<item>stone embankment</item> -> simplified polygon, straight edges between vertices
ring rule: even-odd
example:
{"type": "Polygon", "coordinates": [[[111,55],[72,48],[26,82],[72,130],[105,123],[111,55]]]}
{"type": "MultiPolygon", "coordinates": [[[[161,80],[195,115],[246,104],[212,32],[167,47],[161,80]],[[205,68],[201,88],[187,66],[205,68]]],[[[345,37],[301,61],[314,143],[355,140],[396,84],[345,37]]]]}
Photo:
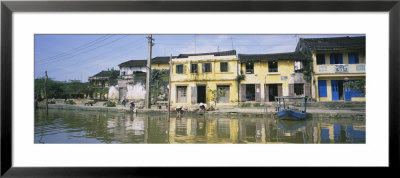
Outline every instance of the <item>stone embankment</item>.
{"type": "MultiPolygon", "coordinates": [[[[355,118],[364,119],[366,115],[365,102],[319,102],[309,103],[307,109],[307,113],[309,118],[355,118]]],[[[266,104],[265,106],[235,107],[222,107],[212,111],[200,112],[197,110],[188,109],[183,112],[183,115],[201,114],[207,116],[229,116],[252,117],[266,117],[264,116],[272,117],[276,116],[275,105],[271,104],[266,104]]],[[[92,106],[86,106],[83,104],[75,104],[73,105],[57,103],[58,104],[49,104],[49,109],[61,109],[72,110],[93,111],[116,112],[131,112],[128,106],[117,105],[116,107],[108,107],[102,106],[102,103],[97,103],[92,106]]],[[[157,109],[153,107],[153,109],[137,109],[137,113],[161,113],[165,114],[169,112],[164,106],[163,109],[157,109]]],[[[40,104],[37,106],[42,109],[46,109],[46,105],[40,104]]],[[[171,110],[171,116],[175,116],[176,112],[171,110]]]]}

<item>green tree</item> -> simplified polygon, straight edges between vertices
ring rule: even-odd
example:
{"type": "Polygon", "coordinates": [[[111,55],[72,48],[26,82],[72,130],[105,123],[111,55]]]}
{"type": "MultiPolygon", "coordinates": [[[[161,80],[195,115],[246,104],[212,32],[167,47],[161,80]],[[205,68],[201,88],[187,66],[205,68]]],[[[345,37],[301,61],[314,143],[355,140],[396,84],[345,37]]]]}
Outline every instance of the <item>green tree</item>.
{"type": "MultiPolygon", "coordinates": [[[[242,70],[241,69],[241,73],[236,76],[236,78],[238,85],[237,91],[241,91],[240,90],[240,84],[243,79],[244,81],[246,76],[244,75],[242,70]]],[[[240,93],[238,92],[238,98],[240,98],[240,93]]]]}
{"type": "MultiPolygon", "coordinates": [[[[156,103],[159,98],[162,94],[168,93],[167,87],[168,85],[169,75],[169,71],[167,70],[152,69],[151,72],[151,79],[150,77],[151,85],[151,90],[150,88],[151,98],[153,103],[156,103]]],[[[162,99],[167,99],[167,97],[169,96],[165,95],[166,97],[162,99]]]]}
{"type": "MultiPolygon", "coordinates": [[[[56,81],[50,78],[46,80],[46,87],[47,97],[50,98],[62,98],[64,92],[63,89],[64,83],[59,81],[56,81]]],[[[39,78],[34,80],[34,91],[39,97],[40,98],[44,97],[44,88],[45,78],[39,78]]]]}
{"type": "Polygon", "coordinates": [[[347,87],[351,88],[355,90],[360,91],[364,96],[366,93],[366,81],[364,80],[357,80],[353,81],[349,81],[344,83],[344,86],[347,87]]]}
{"type": "Polygon", "coordinates": [[[211,101],[215,102],[214,103],[215,108],[216,107],[216,103],[218,102],[220,98],[225,96],[226,94],[226,90],[220,90],[216,89],[216,90],[209,89],[209,91],[211,94],[211,101]]]}
{"type": "Polygon", "coordinates": [[[115,70],[113,67],[110,71],[110,69],[108,70],[107,71],[108,74],[107,74],[109,78],[109,86],[112,86],[117,85],[118,82],[119,70],[115,70]]]}

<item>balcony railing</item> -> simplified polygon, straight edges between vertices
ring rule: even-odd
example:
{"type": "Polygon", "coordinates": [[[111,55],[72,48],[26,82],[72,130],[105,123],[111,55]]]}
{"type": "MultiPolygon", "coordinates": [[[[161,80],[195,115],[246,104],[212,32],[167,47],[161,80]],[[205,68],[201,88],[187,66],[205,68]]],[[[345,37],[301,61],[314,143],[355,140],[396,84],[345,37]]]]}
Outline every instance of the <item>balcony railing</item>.
{"type": "Polygon", "coordinates": [[[331,64],[329,65],[317,65],[316,73],[365,73],[365,64],[331,64]]]}
{"type": "Polygon", "coordinates": [[[253,74],[254,73],[254,69],[246,69],[246,74],[253,74]]]}

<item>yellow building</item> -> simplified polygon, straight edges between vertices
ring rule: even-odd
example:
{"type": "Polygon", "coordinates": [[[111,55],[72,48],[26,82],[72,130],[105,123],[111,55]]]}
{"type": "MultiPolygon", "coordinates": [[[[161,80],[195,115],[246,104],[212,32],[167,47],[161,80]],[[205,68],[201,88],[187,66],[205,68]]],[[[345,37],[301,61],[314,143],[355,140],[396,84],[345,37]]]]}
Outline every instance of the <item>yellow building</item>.
{"type": "Polygon", "coordinates": [[[215,103],[213,94],[220,95],[218,96],[217,106],[236,105],[238,100],[238,83],[236,79],[238,72],[238,61],[235,50],[230,51],[196,54],[182,54],[173,59],[172,60],[171,91],[171,97],[170,97],[172,106],[176,106],[180,105],[184,106],[188,106],[199,103],[205,103],[209,106],[215,103]]]}
{"type": "Polygon", "coordinates": [[[306,55],[311,56],[313,63],[312,88],[312,97],[319,101],[338,101],[342,100],[351,101],[365,101],[365,95],[360,91],[345,87],[344,84],[349,81],[365,80],[366,76],[365,69],[366,62],[365,55],[365,36],[361,37],[348,37],[326,38],[318,38],[300,39],[295,51],[301,51],[306,55]]]}
{"type": "MultiPolygon", "coordinates": [[[[165,70],[169,70],[170,66],[169,67],[170,56],[160,56],[153,58],[151,61],[151,67],[152,69],[165,70]]],[[[178,56],[172,56],[172,58],[176,58],[178,56]]]]}
{"type": "Polygon", "coordinates": [[[241,73],[245,75],[245,79],[240,82],[240,101],[245,102],[270,102],[275,101],[275,96],[310,96],[310,85],[304,80],[302,71],[303,67],[302,63],[308,59],[306,56],[299,52],[291,52],[287,53],[267,54],[239,54],[240,67],[241,73]]]}

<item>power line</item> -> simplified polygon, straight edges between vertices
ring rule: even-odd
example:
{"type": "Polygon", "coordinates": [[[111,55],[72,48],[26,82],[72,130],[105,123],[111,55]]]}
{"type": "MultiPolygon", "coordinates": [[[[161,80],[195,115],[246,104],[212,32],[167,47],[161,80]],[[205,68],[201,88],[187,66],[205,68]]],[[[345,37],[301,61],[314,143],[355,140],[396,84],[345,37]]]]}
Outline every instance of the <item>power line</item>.
{"type": "MultiPolygon", "coordinates": [[[[87,60],[95,58],[103,55],[103,53],[95,56],[90,57],[92,58],[86,58],[85,60],[79,61],[78,62],[78,63],[69,64],[68,67],[71,68],[71,67],[79,64],[80,66],[82,62],[83,61],[87,61],[87,60]]],[[[62,69],[65,69],[66,66],[64,65],[62,66],[50,69],[49,71],[54,71],[62,69]]],[[[100,63],[104,61],[109,60],[109,58],[104,58],[106,59],[95,61],[99,63],[100,63]]],[[[135,48],[134,51],[139,49],[145,46],[146,45],[142,45],[142,46],[135,48]]],[[[62,74],[70,72],[69,69],[68,71],[62,72],[61,73],[62,74]]],[[[117,56],[118,57],[123,55],[125,54],[119,54],[121,55],[117,56]]],[[[109,53],[107,52],[106,52],[104,53],[109,53]]],[[[113,56],[112,56],[110,57],[115,57],[113,56]]],[[[58,72],[59,73],[60,75],[60,72],[58,72]]]]}
{"type": "Polygon", "coordinates": [[[40,62],[37,63],[40,64],[46,64],[59,61],[63,59],[68,59],[73,57],[79,55],[83,54],[98,48],[112,43],[115,41],[119,40],[120,38],[116,40],[114,40],[112,41],[99,46],[94,46],[96,47],[83,51],[81,50],[86,49],[92,46],[100,44],[105,40],[109,39],[110,37],[106,38],[108,39],[104,39],[96,43],[81,49],[77,51],[79,53],[72,54],[72,53],[70,54],[58,57],[51,60],[40,62]],[[71,55],[73,56],[68,56],[71,55]]]}
{"type": "MultiPolygon", "coordinates": [[[[68,68],[69,67],[74,66],[79,64],[80,66],[81,64],[81,63],[90,59],[96,58],[105,54],[106,53],[108,53],[108,50],[107,52],[94,56],[93,56],[89,58],[84,59],[86,60],[77,61],[77,63],[69,64],[68,68]]],[[[48,70],[51,71],[57,70],[60,69],[65,68],[65,66],[62,66],[48,70]]],[[[133,49],[133,52],[134,51],[135,51],[142,48],[146,46],[147,45],[142,45],[138,47],[133,49]]],[[[110,59],[108,58],[104,58],[106,59],[95,61],[98,62],[99,62],[99,63],[110,59]]],[[[118,57],[124,55],[123,53],[118,56],[109,56],[112,57],[118,57]]],[[[132,49],[128,49],[131,50],[132,50],[132,49]]]]}
{"type": "MultiPolygon", "coordinates": [[[[119,40],[128,36],[129,35],[124,35],[126,36],[121,37],[110,42],[96,47],[82,52],[66,58],[64,58],[64,60],[66,59],[70,59],[76,56],[81,55],[85,53],[89,52],[102,47],[113,43],[119,40]]],[[[50,63],[59,61],[63,59],[62,57],[61,59],[57,60],[49,61],[41,64],[48,64],[50,63]]]]}
{"type": "Polygon", "coordinates": [[[96,44],[96,43],[95,42],[99,43],[97,42],[100,40],[100,42],[108,39],[109,38],[113,37],[111,36],[103,35],[105,36],[102,36],[90,42],[85,44],[72,49],[61,53],[53,56],[42,59],[38,59],[38,62],[47,61],[71,54],[70,52],[76,52],[87,48],[96,44]],[[106,38],[104,39],[101,38],[106,38]],[[95,43],[95,44],[91,44],[94,43],[95,43]],[[101,40],[99,39],[103,39],[101,40]]]}

